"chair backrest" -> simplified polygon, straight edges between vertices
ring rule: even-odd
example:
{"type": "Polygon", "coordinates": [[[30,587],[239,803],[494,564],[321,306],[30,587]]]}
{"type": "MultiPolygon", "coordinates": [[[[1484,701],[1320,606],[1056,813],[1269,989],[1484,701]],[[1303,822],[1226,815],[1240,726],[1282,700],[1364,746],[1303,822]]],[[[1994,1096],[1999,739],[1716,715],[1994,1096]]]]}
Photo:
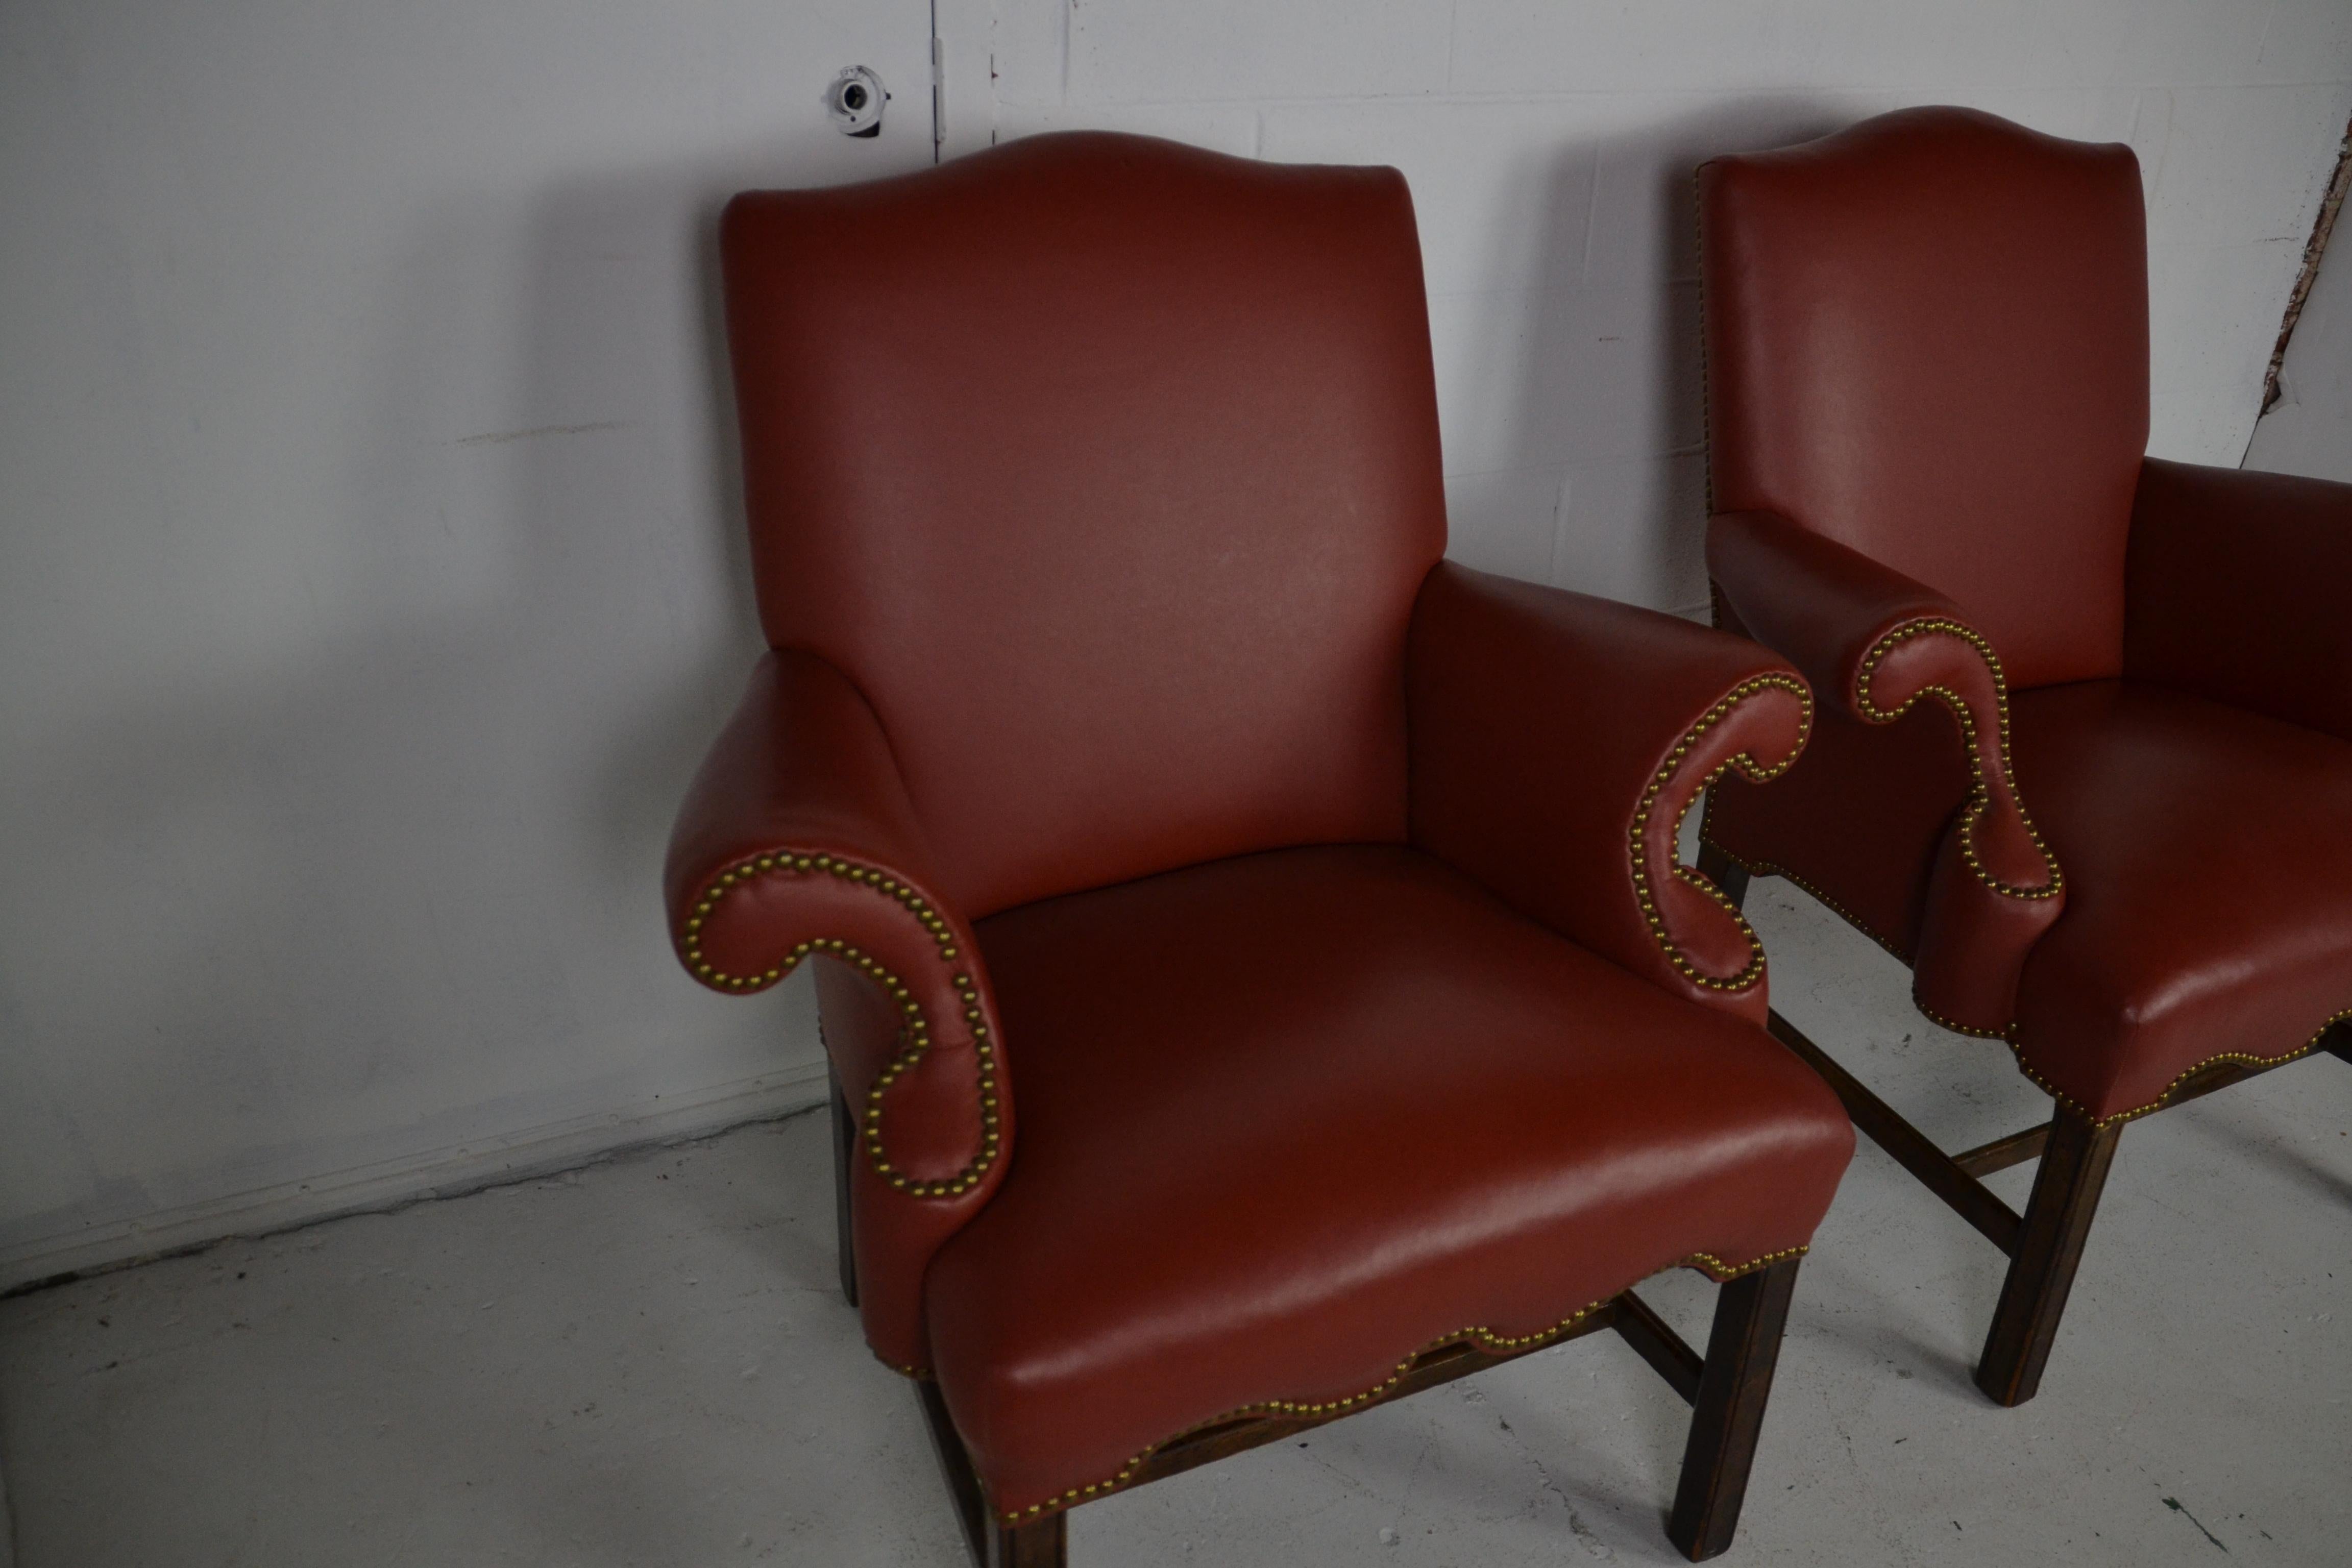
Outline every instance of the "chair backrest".
{"type": "Polygon", "coordinates": [[[2137,159],[2127,147],[2061,141],[1972,110],[1928,107],[1889,113],[1804,146],[1712,161],[1699,175],[1713,510],[1772,510],[1861,551],[1950,595],[1993,644],[2018,687],[2114,676],[2121,669],[2125,549],[2132,500],[2149,426],[2145,221],[2137,159]]]}
{"type": "Polygon", "coordinates": [[[1299,843],[1401,840],[1405,833],[1402,650],[1414,593],[1445,545],[1443,491],[1421,258],[1407,186],[1393,169],[1267,165],[1140,137],[1076,132],[1026,139],[910,176],[848,188],[740,195],[722,222],[722,256],[760,612],[770,643],[821,654],[854,679],[880,715],[935,851],[943,891],[971,915],[1202,860],[1299,843]]]}

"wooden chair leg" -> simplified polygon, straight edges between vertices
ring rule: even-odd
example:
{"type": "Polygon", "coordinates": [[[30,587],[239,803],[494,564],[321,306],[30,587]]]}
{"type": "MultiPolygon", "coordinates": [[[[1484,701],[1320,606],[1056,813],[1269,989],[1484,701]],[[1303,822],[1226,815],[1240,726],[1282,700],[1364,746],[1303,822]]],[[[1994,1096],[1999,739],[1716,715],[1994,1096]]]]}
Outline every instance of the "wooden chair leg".
{"type": "Polygon", "coordinates": [[[1066,1568],[1066,1512],[1059,1512],[1022,1527],[995,1524],[991,1528],[989,1550],[985,1568],[1066,1568]]]}
{"type": "Polygon", "coordinates": [[[1717,887],[1735,907],[1743,907],[1750,879],[1749,871],[1720,849],[1702,840],[1696,868],[1717,887]]]}
{"type": "Polygon", "coordinates": [[[858,1295],[851,1217],[852,1162],[856,1144],[856,1131],[839,1082],[829,1071],[830,1106],[835,1195],[839,1279],[844,1297],[849,1305],[857,1306],[858,1295]]]}
{"type": "Polygon", "coordinates": [[[994,1518],[963,1443],[935,1382],[927,1379],[916,1384],[919,1402],[961,1526],[977,1568],[1066,1568],[1066,1512],[1059,1512],[1024,1525],[1008,1525],[994,1518]]]}
{"type": "Polygon", "coordinates": [[[2033,1397],[2053,1342],[2122,1129],[2121,1123],[2102,1130],[2061,1107],[2054,1116],[2013,1257],[1976,1374],[1977,1384],[2000,1405],[2015,1406],[2033,1397]]]}
{"type": "Polygon", "coordinates": [[[1670,1541],[1693,1562],[1704,1561],[1723,1552],[1732,1542],[1748,1479],[1801,1259],[1790,1258],[1729,1282],[1720,1289],[1679,1484],[1667,1531],[1670,1541]]]}

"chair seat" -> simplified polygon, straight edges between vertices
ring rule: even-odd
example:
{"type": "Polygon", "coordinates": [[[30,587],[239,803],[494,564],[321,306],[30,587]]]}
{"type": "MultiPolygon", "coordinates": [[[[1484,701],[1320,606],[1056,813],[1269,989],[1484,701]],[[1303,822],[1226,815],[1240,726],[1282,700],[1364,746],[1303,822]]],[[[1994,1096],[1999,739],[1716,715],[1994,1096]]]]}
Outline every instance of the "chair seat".
{"type": "Polygon", "coordinates": [[[1277,850],[1017,908],[980,924],[1020,1100],[1013,1163],[996,1197],[932,1262],[925,1299],[940,1388],[1000,1510],[1016,1510],[1100,1487],[1148,1447],[1221,1415],[1275,1401],[1341,1402],[1376,1389],[1416,1350],[1477,1327],[1505,1341],[1541,1335],[1657,1269],[1693,1260],[1718,1275],[1808,1241],[1849,1158],[1853,1134],[1836,1099],[1792,1056],[1754,1026],[1670,995],[1514,913],[1437,860],[1401,847],[1354,846],[1277,850]]]}
{"type": "Polygon", "coordinates": [[[2303,1049],[2352,996],[2352,744],[2315,731],[2143,683],[2100,681],[2035,689],[2012,698],[2013,755],[2024,795],[2069,885],[2064,913],[2034,949],[2021,975],[2014,1036],[2027,1070],[2098,1120],[2153,1108],[2185,1074],[2216,1060],[2273,1061],[2303,1049]]]}

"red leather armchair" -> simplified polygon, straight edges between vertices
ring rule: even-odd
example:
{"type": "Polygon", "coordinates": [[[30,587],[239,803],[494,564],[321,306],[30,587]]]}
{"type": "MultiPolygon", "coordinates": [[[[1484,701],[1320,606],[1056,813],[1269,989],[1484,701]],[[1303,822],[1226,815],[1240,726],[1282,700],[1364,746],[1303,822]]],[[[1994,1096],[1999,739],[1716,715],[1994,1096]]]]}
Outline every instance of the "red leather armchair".
{"type": "Polygon", "coordinates": [[[1130,136],[1033,138],[902,180],[736,199],[721,243],[761,616],[772,647],[683,806],[666,878],[677,951],[704,984],[748,994],[813,960],[835,1090],[845,1283],[878,1358],[915,1379],[974,1552],[985,1563],[1060,1563],[1068,1507],[1603,1326],[1622,1332],[1697,1409],[1670,1532],[1695,1557],[1728,1543],[1798,1261],[1849,1157],[1853,1133],[1833,1096],[1766,1034],[1762,960],[1742,917],[1675,856],[1675,826],[1709,778],[1778,773],[1804,743],[1811,700],[1788,663],[1751,643],[1634,608],[1486,576],[1441,562],[1445,531],[1423,283],[1408,191],[1393,170],[1268,166],[1130,136]],[[1676,1263],[1727,1281],[1704,1362],[1627,1289],[1676,1263]]]}
{"type": "Polygon", "coordinates": [[[2122,1126],[2131,1120],[2331,1044],[2340,1055],[2352,988],[2352,631],[2336,601],[2352,557],[2352,487],[2149,459],[2145,228],[2137,162],[2128,148],[2059,141],[1969,110],[1897,111],[1805,146],[1712,162],[1700,172],[1713,507],[1707,550],[1719,620],[1790,658],[1822,704],[1806,762],[1769,792],[1728,781],[1708,801],[1702,863],[1737,890],[1750,871],[1789,877],[1911,965],[1920,1010],[1948,1027],[2007,1041],[2022,1070],[2057,1101],[2049,1125],[1947,1157],[1782,1021],[1774,1026],[1832,1079],[1859,1123],[2013,1258],[1977,1379],[2002,1405],[2034,1394],[2122,1126]],[[2042,1163],[2021,1218],[1975,1178],[2039,1154],[2042,1163]]]}

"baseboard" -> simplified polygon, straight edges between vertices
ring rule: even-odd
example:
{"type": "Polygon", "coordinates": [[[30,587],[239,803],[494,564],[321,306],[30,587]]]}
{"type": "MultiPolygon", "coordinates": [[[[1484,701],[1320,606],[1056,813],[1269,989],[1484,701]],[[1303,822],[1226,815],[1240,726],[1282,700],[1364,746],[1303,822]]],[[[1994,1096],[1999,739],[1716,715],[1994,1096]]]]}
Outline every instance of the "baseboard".
{"type": "Polygon", "coordinates": [[[826,1068],[820,1060],[683,1095],[669,1094],[638,1110],[585,1116],[221,1197],[50,1237],[37,1237],[0,1250],[0,1296],[51,1281],[183,1252],[230,1237],[264,1235],[343,1215],[380,1211],[423,1199],[449,1196],[576,1167],[625,1150],[710,1135],[730,1126],[784,1115],[820,1103],[826,1096],[826,1068]]]}

